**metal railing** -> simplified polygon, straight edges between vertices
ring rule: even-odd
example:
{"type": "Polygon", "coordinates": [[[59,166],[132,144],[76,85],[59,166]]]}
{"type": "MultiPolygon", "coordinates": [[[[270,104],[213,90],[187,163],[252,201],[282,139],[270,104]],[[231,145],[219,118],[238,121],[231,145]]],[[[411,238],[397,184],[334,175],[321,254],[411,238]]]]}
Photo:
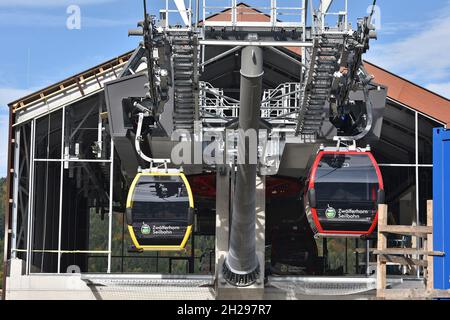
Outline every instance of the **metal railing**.
{"type": "Polygon", "coordinates": [[[215,88],[208,82],[200,82],[200,104],[199,109],[202,114],[202,118],[208,122],[214,119],[219,121],[217,122],[226,122],[228,118],[238,118],[239,101],[229,97],[225,96],[223,90],[215,88]]]}
{"type": "Polygon", "coordinates": [[[319,12],[319,17],[320,29],[322,33],[327,34],[337,34],[346,33],[349,31],[348,16],[348,0],[344,0],[344,10],[336,12],[332,12],[328,11],[324,12],[319,12]],[[330,21],[333,16],[337,18],[337,21],[330,21]],[[328,27],[334,24],[337,27],[328,27]]]}
{"type": "Polygon", "coordinates": [[[267,119],[276,119],[286,121],[292,121],[296,118],[296,114],[301,106],[301,83],[283,83],[274,89],[264,90],[261,108],[261,117],[267,119]]]}
{"type": "Polygon", "coordinates": [[[172,0],[165,0],[165,8],[160,10],[160,26],[166,31],[191,31],[193,23],[192,22],[193,13],[192,6],[192,0],[189,0],[187,5],[184,9],[178,8],[174,8],[169,4],[173,4],[175,2],[172,0]],[[175,21],[175,24],[171,24],[171,22],[175,21]],[[176,16],[177,20],[173,17],[176,16]],[[181,18],[182,22],[179,20],[181,18]]]}
{"type": "Polygon", "coordinates": [[[259,0],[256,6],[249,2],[249,6],[239,4],[237,0],[228,0],[229,5],[222,5],[226,1],[210,0],[203,0],[203,26],[224,27],[302,27],[304,28],[306,24],[306,0],[289,1],[285,0],[259,0]]]}
{"type": "MultiPolygon", "coordinates": [[[[296,125],[297,114],[301,108],[302,87],[300,83],[294,82],[280,84],[276,89],[269,89],[264,91],[261,106],[261,118],[265,119],[273,124],[289,124],[296,125]]],[[[200,82],[200,104],[199,108],[203,121],[209,123],[224,123],[239,116],[239,102],[233,98],[225,96],[223,90],[215,88],[208,82],[200,82]]]]}
{"type": "MultiPolygon", "coordinates": [[[[313,2],[306,0],[259,0],[254,3],[251,2],[247,5],[239,3],[238,0],[198,0],[178,1],[182,5],[179,7],[174,5],[177,1],[169,0],[165,0],[165,8],[160,11],[160,15],[161,27],[166,31],[192,30],[193,23],[193,19],[197,20],[201,19],[200,24],[204,27],[244,27],[303,28],[304,33],[306,31],[307,17],[307,12],[310,9],[314,21],[313,7],[312,9],[313,2]]],[[[335,12],[327,11],[321,11],[317,12],[317,19],[314,27],[325,33],[341,33],[349,31],[348,18],[348,0],[344,0],[344,6],[343,10],[335,12]],[[337,26],[330,29],[328,25],[334,24],[330,17],[337,16],[337,26]]]]}

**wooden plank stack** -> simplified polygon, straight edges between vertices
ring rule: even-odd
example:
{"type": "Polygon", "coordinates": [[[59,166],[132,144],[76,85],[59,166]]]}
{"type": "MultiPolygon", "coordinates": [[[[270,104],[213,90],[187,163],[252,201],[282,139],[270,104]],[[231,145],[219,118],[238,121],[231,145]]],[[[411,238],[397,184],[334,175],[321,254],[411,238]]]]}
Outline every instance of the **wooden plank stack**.
{"type": "Polygon", "coordinates": [[[427,226],[408,226],[388,225],[387,220],[388,206],[383,204],[379,205],[378,216],[378,237],[377,248],[374,252],[377,257],[377,298],[382,299],[421,299],[444,298],[450,298],[450,290],[434,290],[433,279],[433,257],[444,255],[444,252],[433,251],[433,203],[431,200],[427,202],[427,226]],[[416,268],[424,268],[424,274],[426,285],[426,289],[386,289],[386,263],[391,262],[416,268]],[[392,234],[413,236],[422,238],[423,245],[417,244],[417,248],[388,248],[387,243],[387,234],[392,234]]]}

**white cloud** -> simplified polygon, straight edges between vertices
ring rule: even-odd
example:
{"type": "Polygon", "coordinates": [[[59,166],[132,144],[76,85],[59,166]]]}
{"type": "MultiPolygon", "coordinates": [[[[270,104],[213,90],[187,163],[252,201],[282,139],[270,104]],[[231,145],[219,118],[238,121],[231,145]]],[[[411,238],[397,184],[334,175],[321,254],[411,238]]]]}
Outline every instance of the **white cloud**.
{"type": "Polygon", "coordinates": [[[428,89],[441,95],[449,99],[450,99],[450,82],[445,82],[443,83],[432,83],[426,86],[427,88],[428,89]]]}
{"type": "Polygon", "coordinates": [[[22,12],[4,12],[0,14],[0,25],[10,26],[20,26],[43,27],[65,27],[66,23],[67,15],[62,14],[60,15],[55,15],[45,14],[38,12],[34,13],[22,12]]]}
{"type": "Polygon", "coordinates": [[[95,28],[100,27],[104,28],[107,27],[118,27],[122,26],[129,27],[134,27],[136,24],[136,20],[132,19],[128,20],[110,19],[95,18],[89,17],[82,17],[81,20],[81,27],[95,28]]]}
{"type": "MultiPolygon", "coordinates": [[[[446,2],[441,10],[436,15],[436,17],[423,24],[423,28],[416,29],[403,28],[409,24],[398,25],[396,28],[405,29],[397,34],[398,37],[405,36],[403,40],[380,45],[375,43],[368,52],[366,59],[391,71],[423,85],[431,83],[438,83],[450,80],[450,61],[449,57],[450,47],[450,2],[446,2]]],[[[394,24],[391,31],[395,31],[395,26],[394,24]]],[[[413,21],[410,26],[416,26],[413,21]]]]}
{"type": "Polygon", "coordinates": [[[404,31],[412,32],[416,32],[424,28],[424,27],[426,23],[423,21],[415,21],[411,22],[408,21],[404,22],[391,22],[383,23],[378,31],[381,36],[394,35],[398,34],[400,32],[406,32],[404,31]]]}
{"type": "Polygon", "coordinates": [[[114,2],[118,0],[0,0],[0,7],[16,7],[14,8],[21,7],[61,7],[68,6],[73,4],[80,5],[95,5],[114,2]]]}
{"type": "MultiPolygon", "coordinates": [[[[39,12],[34,13],[24,12],[0,12],[0,25],[10,26],[33,27],[55,27],[66,28],[66,21],[68,16],[64,12],[60,15],[50,14],[46,14],[39,12]]],[[[136,21],[134,20],[108,19],[89,17],[81,15],[81,28],[113,27],[122,26],[126,27],[130,26],[135,27],[136,21]]]]}

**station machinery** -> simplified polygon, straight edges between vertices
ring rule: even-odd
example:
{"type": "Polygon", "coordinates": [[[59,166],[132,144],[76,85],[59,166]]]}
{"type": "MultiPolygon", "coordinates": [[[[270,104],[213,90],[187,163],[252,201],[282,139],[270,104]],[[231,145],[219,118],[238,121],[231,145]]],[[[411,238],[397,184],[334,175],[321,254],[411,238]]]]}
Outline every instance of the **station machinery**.
{"type": "MultiPolygon", "coordinates": [[[[375,229],[377,220],[377,204],[384,201],[383,181],[376,161],[370,152],[369,142],[379,138],[387,90],[376,84],[364,68],[362,56],[369,48],[369,40],[377,37],[371,15],[358,20],[354,28],[348,21],[347,0],[344,11],[332,12],[333,0],[321,0],[314,9],[314,1],[259,1],[256,7],[230,0],[229,5],[220,7],[211,1],[188,3],[176,0],[167,2],[158,19],[145,11],[144,19],[129,35],[142,36],[143,40],[128,63],[127,72],[120,78],[107,84],[105,91],[110,129],[121,164],[128,191],[125,207],[129,231],[136,250],[182,250],[192,232],[198,199],[224,197],[215,191],[215,175],[232,171],[231,220],[228,251],[222,269],[223,277],[234,286],[246,286],[255,282],[261,269],[255,249],[256,176],[265,177],[267,201],[289,195],[284,202],[300,203],[295,211],[293,224],[298,222],[311,240],[313,236],[334,237],[365,237],[375,229]],[[215,161],[207,161],[204,156],[213,143],[215,161]],[[256,132],[257,148],[251,146],[251,130],[256,132]],[[302,224],[301,217],[310,224],[302,224]]],[[[274,230],[280,236],[285,233],[279,225],[274,230]]],[[[318,248],[304,249],[313,254],[318,248]]]]}

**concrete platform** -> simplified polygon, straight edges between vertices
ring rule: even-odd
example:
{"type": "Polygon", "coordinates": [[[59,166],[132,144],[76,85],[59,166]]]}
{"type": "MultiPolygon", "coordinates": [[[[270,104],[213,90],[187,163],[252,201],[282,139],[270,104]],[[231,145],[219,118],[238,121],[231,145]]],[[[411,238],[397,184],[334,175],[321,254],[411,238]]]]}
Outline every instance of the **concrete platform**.
{"type": "MultiPolygon", "coordinates": [[[[25,299],[36,300],[166,300],[213,300],[217,299],[238,300],[367,300],[376,299],[376,277],[357,276],[351,277],[309,277],[305,276],[289,277],[283,276],[277,277],[269,276],[265,282],[253,287],[239,289],[222,285],[217,291],[217,281],[213,275],[118,274],[41,274],[23,275],[23,260],[13,259],[10,263],[9,273],[7,278],[6,299],[13,300],[25,299]]],[[[387,279],[388,287],[394,289],[421,289],[425,288],[423,280],[412,277],[391,276],[387,279]]]]}

